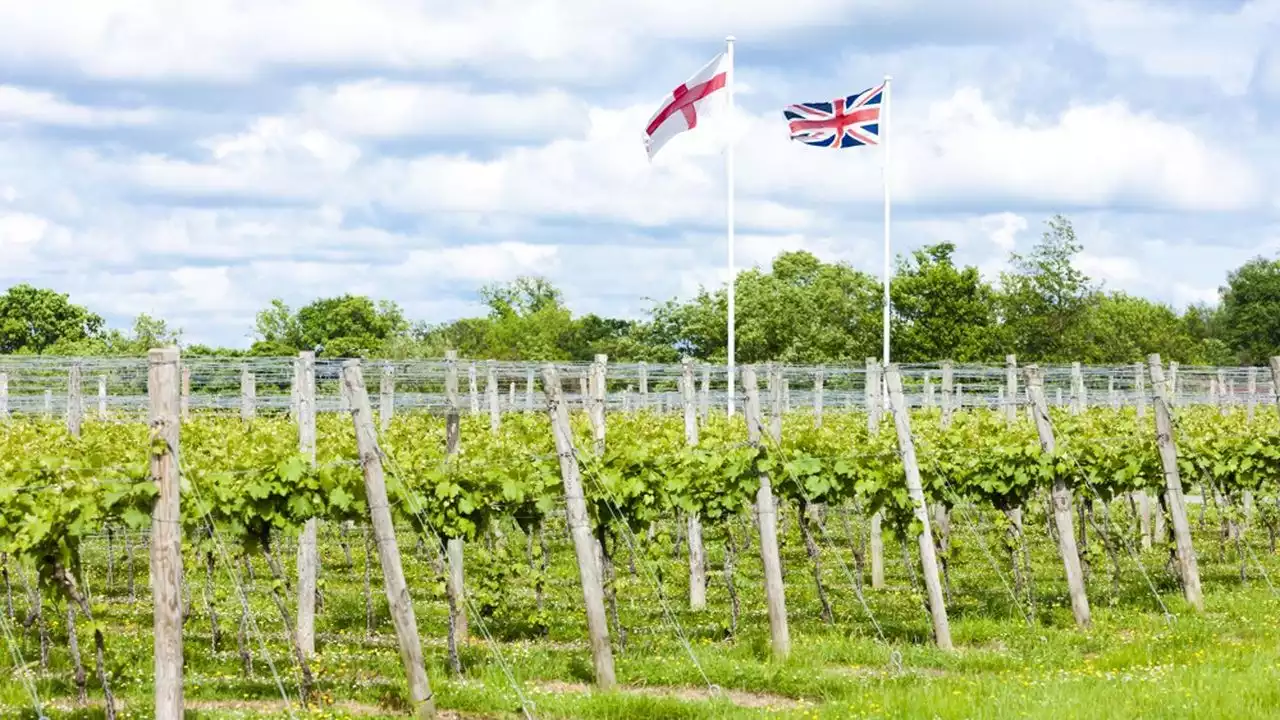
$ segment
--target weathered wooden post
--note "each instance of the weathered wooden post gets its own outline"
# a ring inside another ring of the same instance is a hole
[[[824,369],[819,366],[814,375],[814,395],[813,399],[814,407],[814,426],[820,428],[823,423],[824,397]]]
[[[490,424],[491,432],[499,432],[501,421],[501,412],[499,396],[496,362],[490,359],[487,363],[487,377],[485,390],[490,418]]]
[[[189,417],[191,386],[191,375],[189,367],[183,366],[181,369],[181,385],[180,408],[182,421],[187,421]]]
[[[1165,475],[1165,497],[1175,538],[1177,564],[1185,598],[1196,610],[1203,610],[1203,600],[1196,556],[1194,551],[1180,478],[1168,392],[1164,380],[1162,363],[1158,352],[1147,357],[1155,394],[1154,401],[1158,448]]]
[[[1055,476],[1051,494],[1059,551],[1062,559],[1073,612],[1077,624],[1081,627],[1088,627],[1092,621],[1073,524],[1072,511],[1072,495],[1063,478]],[[1028,394],[1043,453],[1052,456],[1056,455],[1056,441],[1043,390],[1043,376],[1038,366],[1030,365],[1025,368]]]
[[[153,597],[154,676],[155,717],[159,720],[182,720],[184,713],[183,680],[181,520],[179,490],[179,352],[174,348],[149,350],[148,388],[151,430],[150,475],[158,490],[153,512],[152,539],[150,559]]]
[[[383,363],[381,373],[379,407],[380,430],[384,433],[389,430],[394,416],[395,408],[395,388],[394,367],[389,363]]]
[[[384,579],[384,587],[398,642],[401,658],[405,668],[411,700],[418,718],[434,718],[435,704],[426,673],[415,614],[407,587],[389,507],[380,450],[373,422],[372,411],[359,360],[348,360],[343,365],[343,384],[350,403],[364,479],[367,499]]]
[[[315,654],[315,627],[316,597],[319,567],[318,540],[318,519],[312,518],[305,522],[298,541],[297,571],[298,575],[297,636],[299,649],[308,659]],[[297,421],[300,453],[305,456],[312,467],[316,466],[316,407],[315,354],[311,351],[303,351],[299,353],[295,382],[295,390],[298,403]]]
[[[596,558],[596,545],[589,521],[577,457],[570,426],[568,409],[564,401],[560,380],[554,364],[547,364],[543,370],[543,383],[564,485],[568,525],[573,542],[583,591],[596,684],[602,689],[611,689],[616,683],[609,636],[600,568]]]
[[[477,367],[475,362],[470,362],[468,369],[469,407],[471,415],[478,415],[480,411],[480,403],[478,389]]]
[[[450,620],[453,631],[449,640],[455,646],[450,648],[451,662],[458,662],[456,643],[466,641],[469,635],[469,615],[467,611],[464,563],[464,539],[459,537],[447,538],[446,547],[447,563],[446,588],[450,609]],[[446,457],[451,460],[456,457],[460,449],[460,416],[458,390],[457,351],[448,349],[445,356],[446,366],[445,388],[446,400]],[[461,670],[456,665],[454,671]]]
[[[256,376],[251,372],[247,365],[242,365],[240,381],[241,403],[240,412],[242,421],[248,423],[254,419],[256,412]]]
[[[936,645],[943,650],[951,650],[953,646],[950,634],[948,620],[927,507],[916,457],[908,412],[903,394],[902,382],[897,365],[891,364],[886,369],[885,379],[899,444],[899,453],[903,463],[907,490],[913,505],[914,516],[921,529],[918,538],[918,545]]]
[[[68,381],[67,408],[66,420],[68,432],[74,437],[80,437],[83,419],[82,372],[81,364],[77,362],[70,367]]]
[[[1010,353],[1006,358],[1006,374],[1005,397],[1005,417],[1008,424],[1013,425],[1017,418],[1017,368],[1016,355]]]
[[[706,608],[706,561],[702,533],[701,516],[695,512],[688,515],[687,522],[690,579],[689,600],[691,609],[697,612]],[[684,420],[686,444],[692,448],[698,445],[698,418],[695,403],[695,385],[692,359],[685,357],[682,362],[682,381],[681,385],[684,410]]]
[[[104,376],[98,377],[98,420],[104,421],[108,418],[107,401],[107,382]]]
[[[882,407],[880,366],[876,358],[866,358],[865,399],[868,431],[869,435],[876,436],[880,431]],[[873,589],[881,589],[885,588],[883,539],[882,528],[883,514],[879,510],[871,516],[869,538],[871,574],[871,584]]]
[[[785,658],[790,652],[790,643],[785,598],[777,540],[777,514],[769,474],[762,471],[759,475],[760,483],[755,505],[760,542],[760,550],[764,572],[765,591],[770,625],[772,651],[775,658]],[[754,445],[760,445],[763,423],[755,369],[748,366],[741,369],[741,378],[746,396],[745,411],[749,442]],[[773,437],[774,443],[778,442],[781,438]]]

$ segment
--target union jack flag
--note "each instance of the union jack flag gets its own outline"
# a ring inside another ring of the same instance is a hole
[[[790,138],[809,145],[839,149],[878,144],[881,101],[884,88],[883,84],[856,94],[826,102],[803,103],[791,105],[784,109],[784,115],[789,122]]]

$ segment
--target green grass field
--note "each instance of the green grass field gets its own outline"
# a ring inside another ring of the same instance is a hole
[[[625,650],[612,631],[620,689],[607,693],[591,692],[591,665],[574,556],[561,522],[547,529],[551,560],[544,613],[537,613],[526,538],[514,525],[502,527],[503,539],[467,546],[468,587],[472,600],[471,638],[462,648],[463,676],[450,675],[446,650],[447,610],[442,576],[428,547],[406,532],[400,540],[437,703],[449,718],[519,718],[523,693],[529,716],[540,718],[1099,718],[1270,718],[1280,713],[1280,597],[1262,572],[1280,579],[1280,559],[1271,553],[1260,527],[1249,532],[1243,583],[1234,543],[1222,543],[1212,509],[1202,523],[1196,506],[1191,507],[1207,609],[1199,616],[1186,606],[1160,549],[1141,553],[1142,567],[1122,548],[1119,576],[1091,526],[1089,590],[1095,623],[1087,632],[1075,629],[1056,552],[1039,511],[1029,511],[1026,528],[1032,553],[1034,617],[1014,601],[1010,568],[998,512],[966,509],[953,514],[949,612],[957,650],[948,654],[932,647],[927,616],[895,537],[885,536],[887,589],[864,591],[865,609],[851,581],[866,519],[852,515],[847,526],[834,509],[827,519],[821,561],[836,623],[822,623],[810,562],[790,507],[782,542],[793,650],[786,662],[771,661],[757,546],[739,552],[735,582],[742,610],[736,635],[729,637],[729,596],[722,573],[723,529],[708,528],[708,609],[697,614],[687,610],[687,558],[663,532],[651,543],[640,533],[634,575],[625,542],[615,551],[617,606],[627,637]],[[280,616],[270,598],[267,566],[259,556],[247,588],[253,624],[245,638],[252,651],[252,671],[246,674],[236,640],[241,608],[230,569],[220,562],[208,588],[203,559],[186,557],[190,613],[184,630],[189,718],[405,716],[407,695],[375,557],[372,574],[375,633],[368,637],[363,586],[365,556],[358,529],[349,537],[353,563],[348,568],[336,527],[321,531],[323,605],[317,618],[316,703],[308,709],[297,704],[298,678]],[[112,581],[108,584],[105,538],[87,548],[85,572],[99,622],[106,628],[108,660],[123,718],[151,715],[151,627],[146,548],[133,549],[137,602],[129,603],[123,542],[117,536]],[[6,625],[26,665],[20,671],[6,652],[0,695],[5,717],[37,717],[26,679],[30,679],[48,717],[101,717],[101,694],[93,672],[92,631],[80,620],[80,648],[90,679],[90,704],[77,705],[65,630],[65,609],[45,607],[52,639],[48,671],[40,672],[37,632],[21,627],[28,606],[15,568],[11,568],[16,619]],[[223,637],[215,651],[205,590],[212,596]],[[751,526],[745,516],[733,528],[740,547]],[[1127,510],[1117,502],[1111,509],[1117,527],[1128,521]],[[276,550],[292,574],[292,546]]]

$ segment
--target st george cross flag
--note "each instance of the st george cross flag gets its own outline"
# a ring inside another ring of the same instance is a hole
[[[880,85],[859,93],[827,102],[802,103],[788,106],[783,112],[789,124],[791,138],[809,145],[839,149],[879,144],[880,135],[881,108],[885,85]]]
[[[679,133],[696,128],[699,120],[699,112],[706,109],[710,96],[726,87],[730,61],[725,53],[721,53],[683,84],[676,87],[666,98],[647,124],[644,136],[645,146],[650,160],[672,138]]]

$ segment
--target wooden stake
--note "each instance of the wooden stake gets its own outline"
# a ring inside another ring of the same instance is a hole
[[[394,368],[388,363],[382,366],[380,386],[379,411],[380,427],[382,432],[387,432],[390,428],[394,415],[395,408],[394,404],[395,390]]]
[[[1004,409],[1006,421],[1009,425],[1013,425],[1017,420],[1017,368],[1016,355],[1010,353],[1006,358],[1006,372],[1005,405]]]
[[[454,642],[465,642],[469,635],[469,622],[465,599],[464,542],[462,538],[448,538],[446,545],[447,564],[446,591],[451,597],[451,609],[454,614]],[[445,390],[447,407],[446,414],[446,456],[452,460],[460,451],[460,416],[458,392],[457,352],[449,349],[445,355],[446,366]],[[474,381],[474,372],[468,379]]]
[[[1147,358],[1155,393],[1154,402],[1156,422],[1157,444],[1165,474],[1165,496],[1175,539],[1177,563],[1185,598],[1196,610],[1203,610],[1203,600],[1196,556],[1193,545],[1179,473],[1176,444],[1173,434],[1173,421],[1159,353],[1153,353]]]
[[[490,418],[490,431],[495,434],[499,431],[501,422],[501,412],[499,396],[496,362],[490,359],[486,364],[487,370],[486,386],[485,390]]]
[[[570,426],[568,409],[564,401],[559,377],[554,365],[548,364],[543,368],[543,383],[564,485],[568,525],[574,545],[584,597],[589,635],[597,686],[603,689],[611,689],[616,683],[604,603],[603,587],[595,553],[596,544],[590,527],[578,463]]]
[[[819,366],[814,375],[814,426],[821,429],[823,422],[824,398],[824,369]]]
[[[868,434],[874,437],[879,434],[881,425],[881,368],[876,358],[866,358],[865,393]],[[881,589],[885,588],[883,536],[882,526],[883,520],[883,513],[878,511],[873,514],[870,523],[870,536],[869,541],[871,572],[871,584],[873,589]],[[945,366],[944,383],[950,379],[949,366]]]
[[[942,363],[942,374],[941,387],[942,395],[941,399],[942,415],[942,420],[945,426],[949,427],[954,409],[954,385],[952,364],[949,360]]]
[[[151,431],[150,474],[159,491],[153,510],[152,542],[150,560],[153,596],[154,678],[155,716],[157,720],[181,720],[184,714],[183,681],[181,518],[179,484],[179,352],[173,348],[150,350],[148,380]]]
[[[318,522],[316,518],[310,518],[305,522],[298,541],[297,567],[298,578],[297,639],[300,651],[309,659],[315,654],[315,627],[316,597],[319,567],[318,542]],[[315,354],[311,351],[301,351],[298,358],[295,388],[298,405],[297,421],[300,453],[305,456],[312,467],[316,466],[316,417]]]
[[[247,423],[254,419],[256,411],[256,380],[254,374],[249,370],[247,365],[243,365],[241,371],[241,419]]]
[[[890,364],[887,369],[885,378],[898,439],[900,454],[903,464],[908,494],[912,501],[915,517],[921,529],[917,539],[936,644],[943,650],[949,650],[953,648],[929,516],[916,457],[909,416],[904,397],[901,379],[897,364]]]
[[[772,651],[775,658],[784,659],[790,652],[790,641],[784,589],[777,540],[777,515],[769,474],[763,471],[759,474],[760,484],[756,499],[756,511],[764,576],[765,589],[770,626]],[[749,442],[754,445],[760,445],[763,424],[755,368],[748,366],[740,369],[742,382],[746,397],[745,411]],[[775,443],[780,439],[775,437]]]
[[[70,368],[68,380],[67,412],[66,420],[68,433],[76,438],[80,437],[83,420],[82,373],[81,364],[77,362]]]
[[[401,658],[405,668],[412,704],[418,718],[434,718],[435,704],[426,673],[413,605],[407,588],[388,500],[382,462],[382,454],[374,428],[372,411],[359,360],[348,360],[343,365],[343,384],[352,407],[352,416],[364,478],[367,500],[384,579],[384,588],[397,637]]]
[[[191,384],[191,376],[189,367],[182,366],[181,371],[181,391],[180,402],[181,418],[184,422],[189,419]]]
[[[480,403],[478,390],[477,373],[476,363],[471,362],[468,369],[469,404],[471,415],[477,415],[480,411]],[[448,353],[453,352],[456,356],[456,351],[446,351],[446,361],[448,358]]]
[[[5,421],[9,419],[9,380],[8,373],[0,372],[0,421]]]
[[[706,608],[706,562],[700,514],[696,513],[689,513],[687,520],[690,582],[689,596],[690,608],[696,612]],[[685,357],[682,362],[682,390],[686,444],[692,448],[698,445],[698,417],[695,405],[695,385],[692,359]]]
[[[1051,495],[1060,556],[1064,564],[1064,569],[1074,616],[1078,625],[1086,629],[1091,623],[1091,614],[1077,545],[1072,514],[1072,495],[1063,478],[1055,477]],[[1043,376],[1038,366],[1030,365],[1025,368],[1028,395],[1043,452],[1052,456],[1056,454],[1056,441],[1043,390]]]
[[[108,415],[107,406],[107,382],[105,377],[101,376],[98,379],[98,420],[105,421]]]

